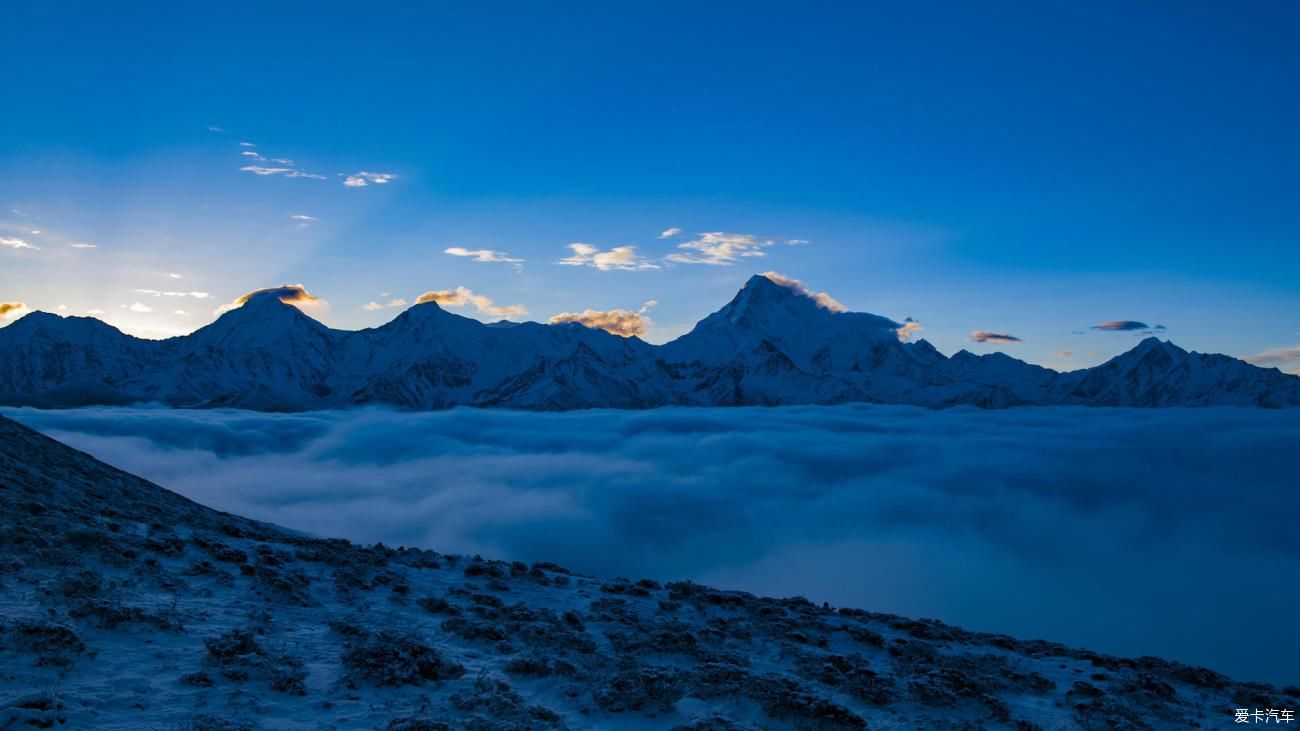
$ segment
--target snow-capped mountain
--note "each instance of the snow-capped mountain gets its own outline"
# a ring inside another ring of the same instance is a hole
[[[1153,337],[1099,367],[1063,374],[997,353],[978,356],[962,350],[948,358],[926,341],[899,342],[896,322],[878,315],[838,311],[796,287],[757,275],[729,303],[675,341],[659,346],[574,324],[502,323],[491,325],[445,311],[433,302],[416,305],[383,326],[354,332],[329,329],[267,289],[193,334],[162,341],[139,340],[96,320],[32,313],[0,331],[0,403],[53,406],[154,401],[181,407],[238,407],[263,410],[299,410],[379,403],[418,410],[464,405],[556,410],[599,407],[641,408],[665,405],[762,405],[879,402],[940,407],[965,404],[987,407],[1060,404],[1149,407],[1224,405],[1278,407],[1300,406],[1300,379],[1225,356],[1190,353]]]
[[[578,575],[552,563],[495,560],[313,537],[209,509],[0,417],[0,729],[389,729],[672,729],[676,731],[803,729],[834,731],[915,728],[1063,729],[1178,729],[1227,726],[1238,708],[1295,709],[1300,689],[1237,681],[1212,670],[1152,657],[1120,658],[1051,642],[964,630],[941,622],[716,589],[686,581],[603,579]]]

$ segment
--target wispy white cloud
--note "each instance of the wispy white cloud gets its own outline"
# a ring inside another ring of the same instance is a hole
[[[844,312],[847,308],[825,292],[815,292],[810,289],[801,281],[773,271],[763,272],[764,277],[777,284],[791,289],[815,301],[822,308],[832,312]]]
[[[662,239],[667,239],[682,234],[682,229],[678,227],[672,227],[663,231],[657,238]]]
[[[137,294],[158,297],[189,297],[197,299],[205,299],[211,296],[209,293],[200,291],[163,291],[145,288],[140,288],[132,291]]]
[[[569,266],[590,266],[603,271],[616,270],[644,270],[659,269],[660,265],[637,254],[635,246],[630,245],[615,247],[607,251],[601,251],[598,247],[584,243],[572,243],[567,246],[573,253],[556,263]]]
[[[683,251],[670,254],[665,257],[670,262],[682,264],[698,264],[720,266],[736,265],[742,258],[765,256],[763,249],[773,246],[776,242],[772,239],[761,238],[751,234],[741,234],[722,232],[707,232],[698,235],[696,239],[679,244],[677,248]]]
[[[184,310],[178,309],[173,311],[173,315],[184,316],[188,316],[189,313]]]
[[[390,173],[360,171],[345,177],[343,185],[347,187],[364,187],[371,184],[380,185],[386,184],[398,177],[396,174]]]
[[[401,298],[395,298],[384,304],[375,301],[371,301],[362,306],[364,310],[371,311],[377,311],[386,308],[394,308],[403,307],[408,304],[406,300]]]
[[[101,309],[97,308],[93,308],[86,311],[88,315],[97,316],[104,315],[105,311]]]
[[[126,308],[132,312],[141,313],[149,313],[153,311],[151,308],[139,302],[135,302]]]
[[[562,312],[548,319],[551,324],[577,323],[593,329],[600,329],[622,337],[643,336],[652,323],[645,313],[658,303],[652,300],[643,305],[641,309],[637,311],[614,309],[603,311],[589,309],[576,313]]]
[[[67,245],[71,248],[78,249],[95,249],[99,247],[95,244],[84,242],[79,242],[78,243],[74,243]]]
[[[291,167],[273,167],[261,165],[247,165],[240,168],[241,171],[249,172],[262,177],[278,175],[282,175],[287,178],[303,178],[323,180],[326,176],[317,174],[305,172]]]
[[[472,258],[475,262],[486,263],[510,263],[518,266],[524,263],[524,259],[511,257],[509,253],[485,249],[469,249],[462,247],[450,247],[445,249],[444,253],[452,256]]]
[[[300,214],[291,214],[290,217],[295,220],[309,222],[318,220],[318,218],[313,216],[308,215],[299,213]]]
[[[0,246],[15,249],[24,249],[37,250],[40,248],[21,238],[5,236],[0,236]]]
[[[459,286],[454,289],[429,291],[417,297],[416,304],[434,302],[442,306],[456,307],[473,306],[478,312],[497,317],[503,317],[522,316],[527,314],[527,309],[522,305],[496,306],[491,298],[478,294],[463,286]]]
[[[168,272],[170,273],[166,273],[166,276],[172,279],[181,279],[183,275],[179,273]]]
[[[223,128],[215,125],[208,125],[207,128],[210,131],[216,133],[221,133],[227,131]]]
[[[242,141],[238,143],[240,146],[252,148],[256,147],[257,145],[253,143],[245,141]]]

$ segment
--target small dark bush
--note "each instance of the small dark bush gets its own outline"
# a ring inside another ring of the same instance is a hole
[[[444,659],[440,653],[415,634],[394,630],[385,630],[378,633],[365,635],[354,640],[342,655],[343,664],[353,676],[381,686],[397,686],[418,684],[428,681],[442,681],[457,678],[464,674],[464,668],[460,664]]]

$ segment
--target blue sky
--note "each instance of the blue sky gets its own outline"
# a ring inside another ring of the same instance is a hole
[[[454,311],[491,320],[511,306],[540,321],[565,311],[649,308],[648,341],[669,340],[727,301],[749,275],[771,269],[802,280],[854,309],[921,321],[924,336],[945,352],[998,350],[1061,369],[1094,364],[1135,344],[1134,333],[1091,330],[1099,322],[1125,319],[1166,326],[1164,335],[1187,348],[1244,356],[1279,350],[1275,365],[1300,369],[1300,297],[1300,52],[1294,40],[1300,9],[1295,3],[933,3],[849,8],[842,4],[431,4],[417,8],[378,4],[209,4],[195,7],[7,2],[4,111],[0,121],[0,300],[73,315],[93,311],[130,332],[155,337],[189,331],[211,321],[215,308],[256,287],[299,282],[328,303],[312,313],[335,327],[356,328],[384,323],[398,308],[364,308],[461,286],[492,301],[481,310],[466,296]],[[595,247],[607,267],[560,265],[576,242]],[[975,330],[1014,334],[1020,343],[971,343]],[[452,247],[499,252],[496,262],[443,253]]]

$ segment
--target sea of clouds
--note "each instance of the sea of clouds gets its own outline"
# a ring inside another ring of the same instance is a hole
[[[3,413],[113,464],[213,507],[316,534],[529,561],[549,560],[595,575],[694,580],[725,587],[939,619],[973,629],[1055,640],[1124,655],[1152,654],[1203,664],[1240,678],[1296,683],[1300,638],[1295,621],[1300,585],[1300,411],[1225,409],[1161,410],[1043,408],[990,411],[853,406],[529,413],[464,409],[418,414],[375,409],[297,414],[114,408],[49,411],[4,408]]]

